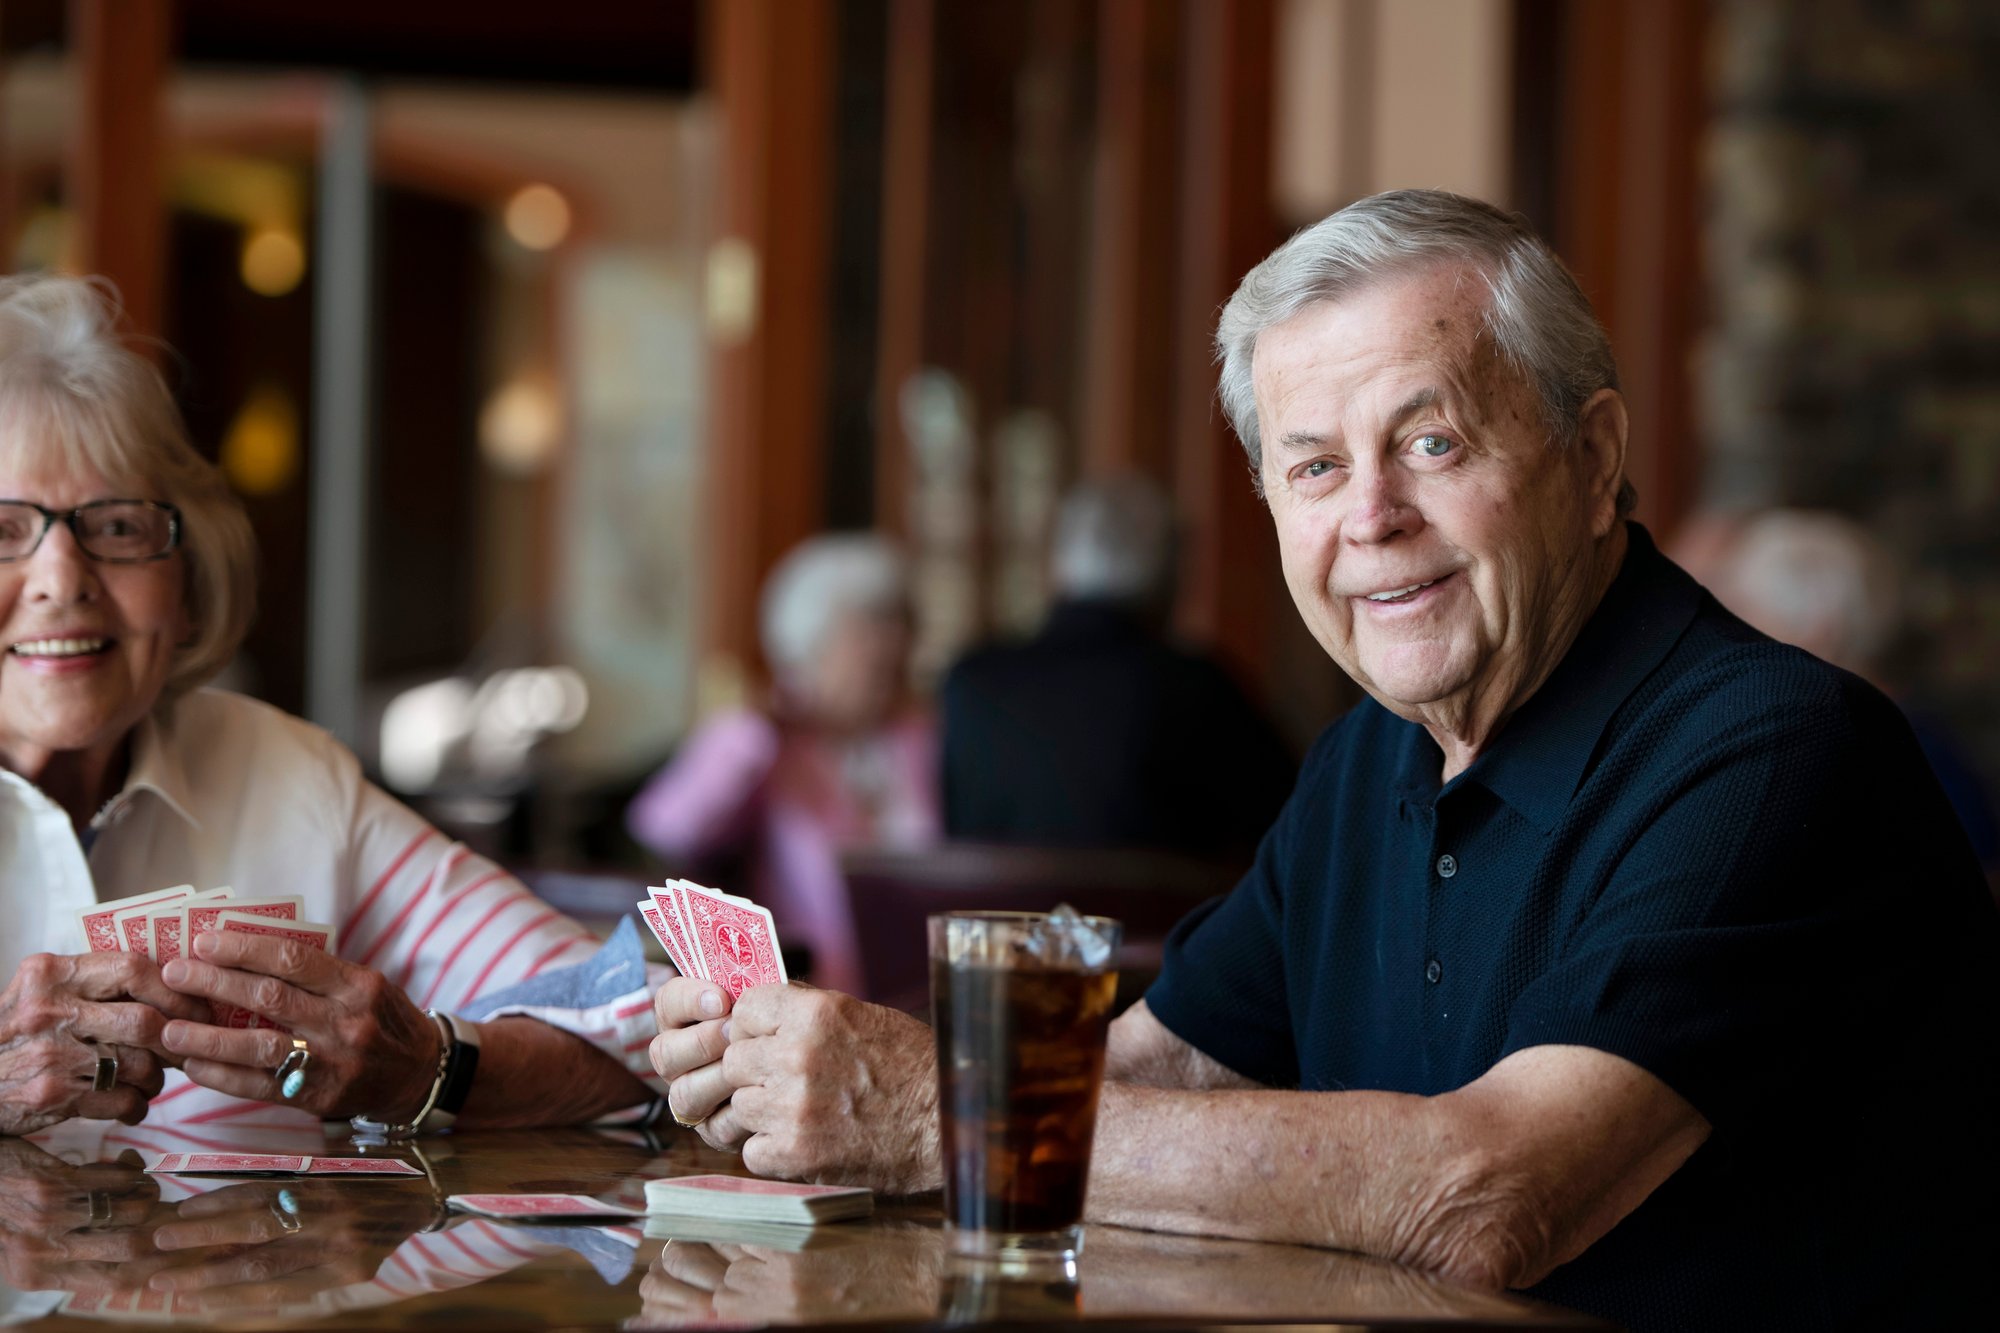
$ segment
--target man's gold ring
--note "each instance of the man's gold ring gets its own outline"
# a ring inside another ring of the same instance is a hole
[[[673,1108],[670,1091],[666,1098],[666,1108],[676,1124],[685,1129],[693,1129],[699,1126],[706,1118],[705,1116],[689,1120],[684,1118]]]
[[[115,1054],[106,1052],[101,1049],[96,1058],[92,1080],[92,1092],[101,1092],[111,1091],[117,1084],[119,1069],[119,1062]]]

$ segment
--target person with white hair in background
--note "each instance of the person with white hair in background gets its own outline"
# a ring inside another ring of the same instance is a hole
[[[752,897],[770,910],[787,943],[809,948],[813,982],[854,991],[863,985],[854,921],[839,863],[840,851],[857,846],[917,847],[938,838],[935,732],[928,714],[911,706],[907,694],[911,631],[907,561],[893,544],[876,534],[846,533],[814,537],[786,554],[766,581],[760,608],[761,640],[772,675],[769,712],[735,708],[705,721],[627,807],[626,826],[637,841],[680,866],[696,870],[743,855]]]
[[[1141,474],[1128,474],[1080,483],[1065,497],[1056,520],[1049,563],[1056,598],[1039,633],[1027,641],[983,645],[954,664],[940,691],[945,825],[951,837],[1039,845],[1161,849],[1246,863],[1289,792],[1296,761],[1268,719],[1217,661],[1169,640],[1179,551],[1172,507],[1162,489]]]
[[[1714,533],[1703,568],[1689,566],[1727,608],[1763,632],[1865,678],[1897,701],[1995,889],[2000,891],[2000,826],[1989,790],[1972,759],[1954,739],[1945,723],[1907,693],[1890,664],[1904,628],[1897,595],[1905,583],[1890,552],[1865,528],[1846,516],[1824,511],[1780,508],[1713,518]]]

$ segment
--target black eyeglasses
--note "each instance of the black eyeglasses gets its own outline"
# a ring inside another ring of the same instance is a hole
[[[111,499],[87,503],[66,511],[50,509],[32,502],[0,499],[0,563],[15,562],[32,556],[57,520],[67,524],[83,552],[93,560],[110,563],[143,563],[165,558],[178,546],[181,534],[181,513],[174,505],[152,501]]]

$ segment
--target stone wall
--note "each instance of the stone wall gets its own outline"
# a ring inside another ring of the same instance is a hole
[[[1781,504],[1838,510],[1864,523],[1904,565],[1904,607],[1913,646],[1901,666],[1912,695],[1946,719],[1996,790],[2000,776],[2000,5],[1991,0],[1715,0],[1708,57],[1712,118],[1707,145],[1705,251],[1711,281],[1710,326],[1698,356],[1707,506],[1727,508]]]

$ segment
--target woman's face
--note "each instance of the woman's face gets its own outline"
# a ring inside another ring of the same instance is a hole
[[[56,521],[31,556],[0,564],[0,763],[25,776],[36,776],[61,752],[111,753],[156,702],[169,676],[177,647],[190,633],[184,605],[184,564],[179,550],[160,560],[136,564],[103,563],[84,554],[67,524]],[[97,499],[159,499],[142,489],[111,485],[97,475],[25,470],[16,463],[0,463],[0,498],[30,501],[61,512]],[[0,453],[0,459],[23,452],[17,447]]]
[[[870,609],[848,611],[834,618],[814,659],[802,667],[807,707],[815,724],[837,731],[865,731],[885,723],[903,694],[911,636],[907,616],[897,612]]]

